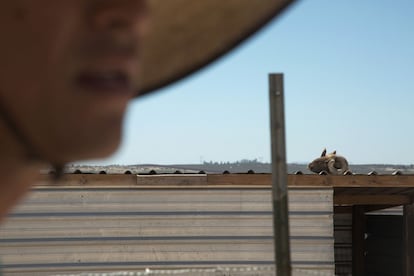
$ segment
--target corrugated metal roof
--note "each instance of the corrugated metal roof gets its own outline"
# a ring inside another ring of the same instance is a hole
[[[128,169],[121,171],[114,171],[102,169],[103,170],[87,170],[77,169],[64,172],[67,174],[124,174],[147,175],[154,175],[185,174],[191,175],[192,174],[254,174],[256,173],[252,168],[244,172],[230,172],[229,170],[225,170],[222,172],[215,172],[211,173],[204,170],[194,171],[189,172],[185,170],[176,170],[173,172],[167,172],[163,170],[159,170],[153,169],[141,171],[137,172],[137,171],[133,172],[132,170]],[[365,174],[359,173],[354,173],[350,171],[345,172],[344,176],[357,175],[368,175],[372,176],[381,175],[396,175],[394,176],[403,175],[414,175],[414,174],[410,173],[405,173],[400,170],[393,170],[388,173],[384,173],[380,174],[375,171],[371,171]],[[310,175],[314,175],[313,173],[305,172],[298,170],[289,174],[299,175],[303,175],[305,174]],[[55,174],[55,170],[50,170],[46,171],[42,171],[41,173],[46,174]],[[328,173],[323,171],[318,175],[328,175]],[[261,171],[260,174],[264,174]]]
[[[368,205],[384,205],[385,207],[394,206],[412,203],[414,198],[414,175],[404,175],[400,174],[388,175],[348,175],[344,176],[336,175],[320,175],[298,174],[290,174],[288,177],[288,186],[293,187],[329,187],[334,189],[334,205],[353,205],[357,204]],[[54,186],[52,185],[79,186],[86,186],[90,185],[97,186],[146,186],[150,187],[159,186],[164,186],[197,187],[202,188],[228,186],[232,187],[237,186],[248,188],[254,188],[260,186],[271,188],[271,174],[254,174],[250,173],[240,174],[233,174],[229,173],[223,174],[175,174],[140,174],[136,175],[132,174],[127,175],[117,174],[66,174],[56,183],[50,180],[48,175],[42,175],[42,180],[38,185]]]

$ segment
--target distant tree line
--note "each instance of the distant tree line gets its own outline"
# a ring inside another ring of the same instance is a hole
[[[227,162],[219,161],[221,162],[214,161],[216,162],[211,161],[207,162],[205,161],[204,160],[203,165],[251,165],[266,164],[262,162],[260,162],[257,158],[255,159],[243,159],[236,161],[232,162],[226,161]]]

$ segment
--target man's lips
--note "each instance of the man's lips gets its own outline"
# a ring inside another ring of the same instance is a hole
[[[127,95],[131,95],[135,92],[133,83],[130,77],[126,73],[119,71],[115,71],[111,72],[84,72],[79,74],[76,79],[76,83],[79,88],[88,92],[104,95],[108,95],[109,94],[123,96]]]

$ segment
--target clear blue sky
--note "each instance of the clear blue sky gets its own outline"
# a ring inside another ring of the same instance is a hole
[[[305,0],[298,3],[258,34],[224,58],[190,77],[153,95],[132,102],[126,117],[124,139],[119,151],[109,159],[91,162],[102,164],[132,164],[155,163],[163,164],[196,163],[203,161],[236,161],[242,159],[258,159],[264,162],[270,162],[270,144],[268,86],[268,72],[283,72],[285,76],[285,98],[287,157],[288,162],[308,162],[319,155],[325,146],[329,151],[336,150],[354,164],[375,163],[414,164],[414,0],[391,1],[387,0]]]

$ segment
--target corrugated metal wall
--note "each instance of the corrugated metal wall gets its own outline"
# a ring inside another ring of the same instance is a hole
[[[334,229],[335,251],[335,275],[340,276],[348,276],[352,275],[352,213],[334,213]]]
[[[13,212],[0,229],[0,253],[5,275],[44,275],[70,272],[132,270],[150,268],[239,266],[243,265],[256,266],[273,264],[271,197],[271,191],[267,188],[202,188],[198,189],[168,188],[89,188],[49,187],[37,189]],[[328,275],[334,275],[333,207],[333,189],[302,189],[296,188],[289,191],[292,258],[294,268],[314,269]]]

